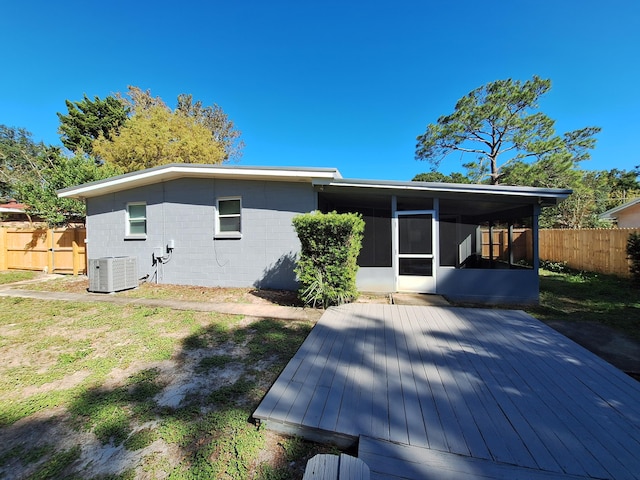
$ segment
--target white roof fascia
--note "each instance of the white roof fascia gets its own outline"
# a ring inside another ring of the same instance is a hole
[[[339,179],[326,183],[317,183],[315,184],[336,187],[368,188],[402,190],[413,191],[427,191],[453,193],[486,194],[527,197],[557,199],[559,200],[567,198],[573,191],[569,189],[552,189],[533,187],[494,185],[468,184],[458,184],[438,182],[401,182],[375,181],[352,179]]]
[[[114,177],[60,190],[57,193],[59,197],[80,198],[90,197],[173,179],[188,177],[213,178],[234,178],[238,179],[307,182],[311,183],[316,179],[332,179],[341,178],[340,172],[336,168],[268,167],[237,167],[214,165],[182,164],[170,164]]]

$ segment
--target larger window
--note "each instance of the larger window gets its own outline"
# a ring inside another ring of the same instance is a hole
[[[237,237],[241,235],[242,222],[241,219],[241,197],[227,197],[217,199],[216,220],[216,236],[227,237]]]
[[[143,202],[127,203],[126,214],[127,218],[126,225],[126,237],[145,238],[147,233],[146,203]]]

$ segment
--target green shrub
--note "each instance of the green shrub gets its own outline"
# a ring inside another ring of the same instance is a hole
[[[626,250],[628,258],[631,262],[630,267],[630,271],[632,275],[633,280],[640,283],[640,233],[636,232],[633,232],[629,234],[627,242],[627,246]]]
[[[357,258],[360,251],[365,224],[360,214],[353,213],[341,214],[334,212],[324,214],[316,212],[294,216],[293,224],[301,243],[301,250],[296,269],[300,284],[299,295],[302,301],[307,305],[323,307],[340,304],[354,300],[358,295],[356,286]]]
[[[571,269],[568,267],[566,262],[560,262],[545,260],[540,260],[540,269],[546,270],[555,273],[569,273]]]

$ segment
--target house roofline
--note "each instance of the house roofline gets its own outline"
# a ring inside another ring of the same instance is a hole
[[[275,181],[306,182],[311,183],[315,180],[328,180],[341,178],[340,172],[334,168],[294,167],[265,167],[189,164],[168,164],[140,171],[125,174],[76,186],[63,189],[56,191],[59,197],[82,199],[170,180],[187,177],[214,178],[227,178]]]
[[[358,188],[449,193],[484,194],[503,196],[529,197],[535,199],[542,205],[555,205],[570,195],[572,191],[568,189],[555,189],[501,185],[462,184],[433,182],[399,181],[352,179],[344,179],[336,168],[297,167],[264,167],[190,164],[169,164],[63,189],[56,191],[59,197],[83,199],[152,184],[186,177],[209,178],[221,178],[297,182],[309,183],[315,186],[327,186],[343,188]]]
[[[388,181],[357,179],[336,179],[329,181],[316,181],[315,185],[322,186],[376,189],[432,192],[449,193],[484,194],[537,198],[542,205],[555,205],[565,199],[573,192],[569,189],[557,189],[502,185],[464,184],[437,182],[402,181]]]

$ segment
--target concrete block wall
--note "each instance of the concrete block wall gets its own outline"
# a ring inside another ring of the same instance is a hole
[[[111,256],[137,256],[141,276],[148,275],[151,280],[163,283],[231,287],[251,287],[293,289],[297,287],[293,270],[295,256],[299,250],[299,242],[291,223],[292,218],[297,214],[312,211],[316,204],[315,193],[311,184],[258,181],[185,178],[98,197],[87,200],[88,258]],[[242,197],[242,238],[215,238],[215,214],[216,198],[230,196]],[[147,237],[142,240],[125,239],[126,202],[147,202]],[[169,240],[174,240],[175,248],[166,262],[154,264],[152,258],[153,250],[161,248],[164,253]]]

